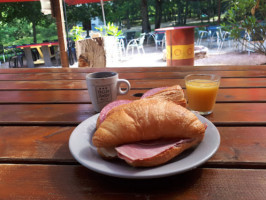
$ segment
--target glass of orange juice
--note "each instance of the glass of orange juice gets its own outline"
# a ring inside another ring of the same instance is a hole
[[[207,115],[212,113],[215,104],[219,86],[220,84],[220,76],[212,74],[190,74],[192,75],[187,75],[185,78],[186,90],[187,94],[188,104],[190,110],[199,112],[199,114],[203,115]]]

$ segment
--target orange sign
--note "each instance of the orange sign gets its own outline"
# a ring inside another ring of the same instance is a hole
[[[190,45],[179,45],[167,46],[167,59],[177,60],[184,59],[189,59],[194,58],[194,45],[192,44],[188,44]]]

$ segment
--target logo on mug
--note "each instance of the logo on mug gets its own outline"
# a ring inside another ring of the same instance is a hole
[[[112,100],[111,88],[108,84],[107,86],[96,86],[97,102],[100,103],[108,102]]]

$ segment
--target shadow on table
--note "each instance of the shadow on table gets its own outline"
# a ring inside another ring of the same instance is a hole
[[[92,171],[80,165],[72,164],[61,166],[54,166],[49,172],[49,173],[53,187],[56,192],[56,196],[80,199],[137,199],[145,199],[154,198],[159,199],[167,197],[169,194],[169,198],[175,196],[182,198],[182,196],[187,197],[187,192],[194,193],[196,197],[198,192],[199,191],[192,189],[195,184],[196,186],[199,179],[202,175],[202,169],[198,168],[181,174],[162,178],[146,179],[129,179],[119,178],[103,175]],[[62,150],[58,149],[59,153]]]

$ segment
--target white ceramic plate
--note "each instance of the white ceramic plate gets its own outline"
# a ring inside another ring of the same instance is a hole
[[[200,120],[204,123],[207,123],[208,127],[206,130],[205,136],[202,142],[193,150],[189,150],[180,155],[175,158],[170,162],[161,166],[148,168],[136,168],[132,167],[127,164],[122,160],[118,159],[110,160],[105,160],[100,157],[91,143],[91,138],[95,131],[96,123],[99,113],[89,118],[78,125],[72,133],[69,140],[69,147],[72,154],[77,161],[81,164],[89,169],[99,173],[111,176],[124,178],[137,179],[142,179],[163,177],[172,175],[184,172],[195,168],[207,161],[217,150],[220,144],[220,137],[219,133],[217,129],[212,122],[201,116],[197,115]]]

